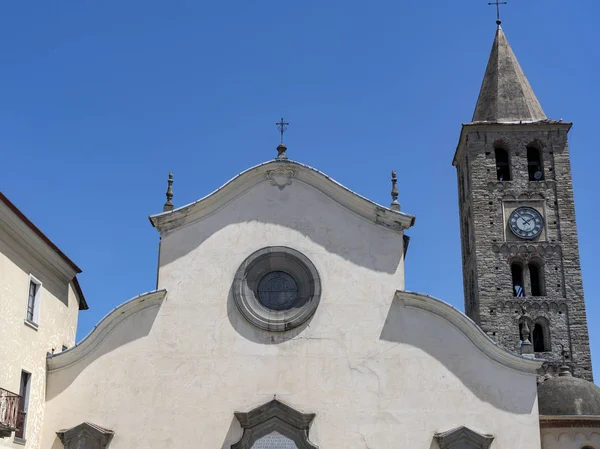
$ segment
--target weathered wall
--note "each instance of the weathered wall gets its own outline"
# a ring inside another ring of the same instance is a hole
[[[490,359],[459,329],[435,314],[405,306],[401,300],[394,300],[395,290],[403,288],[402,235],[349,212],[312,187],[295,180],[282,190],[263,182],[204,219],[162,235],[159,287],[168,290],[168,297],[158,305],[130,315],[117,309],[102,328],[113,330],[86,349],[86,340],[80,344],[81,357],[71,360],[69,352],[55,357],[57,368],[49,373],[44,448],[60,449],[55,432],[88,421],[116,431],[110,449],[183,447],[226,448],[239,440],[242,432],[233,411],[247,411],[276,398],[301,411],[316,413],[309,439],[322,448],[346,447],[351,448],[434,447],[433,433],[465,425],[476,431],[496,435],[492,448],[539,448],[539,439],[535,375],[518,372]],[[279,333],[258,330],[241,316],[232,300],[231,287],[238,266],[254,251],[269,245],[289,246],[305,254],[318,269],[324,291],[314,317],[299,328]]]
[[[573,375],[592,381],[592,369],[580,264],[567,134],[568,124],[542,124],[523,125],[469,125],[463,132],[457,159],[461,229],[463,244],[463,270],[466,312],[493,338],[508,348],[519,348],[519,318],[525,313],[529,318],[546,317],[551,323],[551,352],[538,353],[539,357],[548,360],[539,374],[556,373],[561,363],[561,344],[568,352],[568,363],[573,369]],[[514,200],[527,205],[535,204],[545,217],[546,228],[540,237],[533,240],[517,240],[506,227],[508,215],[504,209],[503,203],[512,205]],[[545,290],[543,296],[532,297],[528,276],[524,276],[527,298],[513,298],[510,265],[513,260],[523,262],[536,261],[541,263]],[[541,181],[528,181],[526,146],[534,144],[541,148],[545,179]],[[494,151],[495,145],[509,151],[512,181],[497,181]]]
[[[59,352],[64,344],[68,347],[75,345],[75,339],[79,305],[75,293],[69,283],[62,280],[51,270],[0,229],[0,314],[2,321],[0,328],[0,387],[18,394],[22,369],[32,374],[26,432],[26,447],[32,449],[41,448],[41,434],[44,415],[46,368],[46,354],[54,349]],[[42,282],[39,323],[37,330],[25,323],[30,274]],[[12,437],[0,439],[0,447],[23,448],[23,445],[14,443]]]

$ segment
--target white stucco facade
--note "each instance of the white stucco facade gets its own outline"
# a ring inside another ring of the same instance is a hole
[[[60,255],[31,228],[31,224],[14,210],[14,206],[2,197],[0,203],[0,313],[2,320],[0,330],[0,388],[19,395],[22,370],[31,374],[24,441],[15,442],[14,434],[0,439],[0,447],[15,448],[40,448],[45,405],[46,373],[46,354],[53,351],[60,352],[63,346],[70,347],[74,345],[80,304],[74,281],[77,270]],[[41,284],[37,295],[36,316],[32,323],[26,320],[29,288],[31,278]]]
[[[241,439],[243,430],[233,412],[247,412],[276,398],[296,410],[315,414],[307,439],[320,448],[436,448],[435,435],[461,426],[493,438],[492,449],[540,448],[535,371],[540,362],[517,356],[495,345],[472,321],[448,304],[424,295],[404,292],[404,230],[412,225],[415,218],[371,203],[310,168],[292,162],[273,162],[250,169],[201,201],[151,218],[161,235],[157,291],[142,295],[114,310],[76,347],[53,357],[48,361],[47,402],[41,447],[55,449],[64,447],[55,432],[89,422],[115,432],[109,448],[229,448]],[[269,332],[252,325],[238,310],[232,289],[235,273],[250,254],[269,246],[290,247],[306,256],[316,267],[323,290],[314,315],[300,326],[286,332]]]

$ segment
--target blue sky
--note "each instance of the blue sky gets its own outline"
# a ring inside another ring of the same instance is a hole
[[[462,123],[470,121],[495,31],[495,11],[485,0],[408,2],[374,1],[230,2],[232,1],[59,1],[1,2],[0,11],[0,142],[2,191],[85,271],[80,278],[91,309],[81,314],[78,338],[82,338],[106,313],[125,300],[155,287],[158,236],[146,216],[161,211],[168,172],[175,172],[175,205],[182,205],[202,197],[244,169],[274,157],[279,135],[274,124],[282,115],[292,123],[286,136],[289,157],[319,169],[353,190],[381,204],[389,204],[390,170],[397,169],[402,210],[417,216],[406,266],[407,289],[437,296],[463,309],[463,296],[455,169],[450,165]],[[598,193],[597,106],[600,102],[597,22],[600,4],[589,0],[567,3],[556,0],[512,0],[503,9],[503,28],[548,117],[575,122],[570,138],[585,292],[596,373],[600,373],[600,277],[595,274],[595,256],[600,250],[595,225],[600,217],[594,195]]]

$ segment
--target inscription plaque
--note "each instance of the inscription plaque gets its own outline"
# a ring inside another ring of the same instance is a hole
[[[275,431],[257,440],[253,445],[251,449],[298,449],[294,441],[286,437]]]

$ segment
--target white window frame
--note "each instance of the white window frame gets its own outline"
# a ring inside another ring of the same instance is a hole
[[[27,287],[26,306],[26,310],[25,323],[34,325],[36,328],[39,326],[40,308],[41,301],[42,283],[41,281],[31,274],[30,273],[29,280]],[[37,285],[36,293],[34,299],[33,318],[31,321],[28,316],[29,298],[29,294],[31,283],[33,283]]]
[[[23,410],[22,410],[25,414],[25,418],[22,424],[23,428],[21,434],[22,432],[22,437],[17,437],[16,433],[13,441],[18,444],[23,444],[26,442],[27,430],[27,423],[29,419],[29,407],[31,387],[32,377],[32,373],[26,370],[22,369],[21,372],[20,384],[19,393],[21,396],[23,403]],[[24,373],[28,375],[28,380],[25,391],[21,391],[22,382]],[[18,410],[21,411],[21,409]]]

